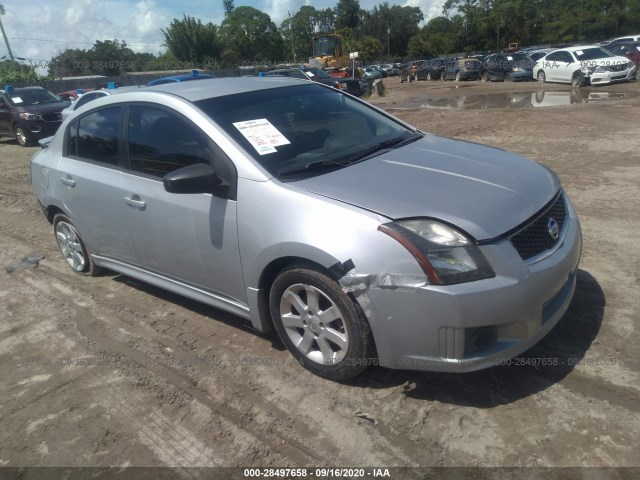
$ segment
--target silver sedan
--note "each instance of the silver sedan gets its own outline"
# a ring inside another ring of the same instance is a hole
[[[572,299],[581,249],[579,220],[556,175],[540,164],[501,150],[426,134],[350,95],[322,85],[282,77],[216,79],[152,87],[93,100],[67,118],[47,147],[35,154],[30,165],[33,187],[67,263],[78,274],[93,275],[104,267],[223,309],[250,321],[258,332],[274,328],[293,356],[312,373],[340,381],[355,376],[374,363],[390,368],[464,372],[489,367],[523,352],[541,339],[561,318]]]

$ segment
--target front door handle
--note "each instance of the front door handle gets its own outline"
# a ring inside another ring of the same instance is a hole
[[[128,205],[138,209],[143,210],[146,208],[146,202],[142,201],[140,197],[137,195],[131,195],[131,197],[124,197],[125,201]]]
[[[68,176],[62,176],[64,177],[60,177],[60,181],[66,186],[72,188],[74,188],[76,184],[76,183],[73,179]]]

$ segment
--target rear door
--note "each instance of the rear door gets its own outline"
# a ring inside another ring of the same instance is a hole
[[[126,221],[122,214],[124,206],[124,193],[122,189],[121,146],[121,137],[123,108],[119,106],[111,106],[93,110],[76,119],[67,126],[63,149],[63,153],[55,179],[60,185],[61,198],[67,211],[87,245],[91,253],[124,261],[128,263],[137,263],[137,255],[134,249]]]

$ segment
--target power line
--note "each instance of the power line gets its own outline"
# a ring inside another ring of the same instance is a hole
[[[72,44],[83,45],[94,45],[95,42],[91,43],[92,42],[80,42],[57,40],[43,39],[37,38],[15,37],[10,37],[11,39],[18,40],[23,40],[36,41],[56,43]],[[129,46],[146,47],[164,47],[164,45],[137,44],[131,44],[127,43],[127,47]]]

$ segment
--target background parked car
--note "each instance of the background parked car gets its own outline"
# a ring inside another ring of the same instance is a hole
[[[202,73],[197,70],[193,70],[190,74],[167,76],[147,82],[147,86],[152,86],[171,83],[177,83],[187,81],[199,80],[206,79],[215,78],[215,76],[210,74]]]
[[[527,51],[526,54],[531,61],[535,63],[537,60],[545,56],[555,50],[556,49],[538,49],[540,50],[535,50]]]
[[[585,45],[556,50],[541,59],[535,64],[533,72],[536,79],[541,83],[549,82],[566,83],[578,87],[590,84],[603,84],[634,79],[637,69],[635,65],[625,57],[615,55],[608,50],[598,45]]]
[[[137,90],[143,87],[139,86],[132,86],[128,87],[110,88],[105,89],[88,91],[87,93],[80,94],[70,106],[61,111],[61,117],[62,121],[72,114],[78,109],[84,105],[96,99],[116,93],[122,93],[128,91]]]
[[[61,123],[61,111],[69,106],[69,102],[61,99],[56,95],[41,87],[14,88],[8,85],[4,90],[0,90],[0,136],[16,138],[21,146],[30,146],[37,140],[53,135]]]
[[[280,76],[296,78],[313,81],[327,85],[359,97],[363,95],[363,89],[360,80],[350,77],[333,77],[321,69],[310,67],[312,68],[299,68],[279,69],[265,72],[265,76]]]
[[[416,61],[411,61],[405,64],[402,69],[400,73],[400,77],[401,83],[413,81],[417,79],[417,71],[422,65],[425,60],[414,60]]]
[[[478,80],[483,69],[483,63],[474,58],[463,58],[452,62],[448,63],[442,72],[441,77],[442,80],[447,80],[452,79],[457,81],[468,80]]]
[[[637,68],[640,66],[640,42],[631,42],[627,43],[622,43],[616,44],[612,46],[606,48],[615,55],[619,56],[623,56],[627,58],[631,61],[636,65],[636,78],[640,77],[640,69]]]
[[[446,68],[447,64],[450,60],[446,58],[438,58],[434,59],[423,61],[417,70],[416,75],[416,80],[436,80],[440,79],[443,71]]]
[[[517,53],[501,53],[489,55],[485,61],[483,70],[481,74],[482,81],[528,81],[533,79],[533,70],[534,62],[524,53],[521,52]]]

